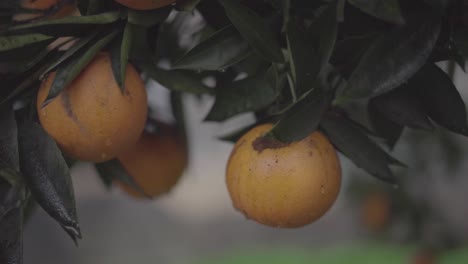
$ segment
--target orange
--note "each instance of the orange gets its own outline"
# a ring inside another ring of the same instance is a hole
[[[390,197],[386,194],[381,192],[377,192],[370,195],[365,199],[363,204],[361,210],[362,221],[364,225],[372,231],[377,232],[381,231],[389,224],[391,216],[391,201]]]
[[[117,2],[129,8],[139,10],[150,10],[160,8],[171,4],[176,2],[176,0],[114,0]]]
[[[118,156],[118,158],[127,172],[142,189],[145,194],[153,198],[170,191],[176,184],[183,173],[187,165],[187,151],[183,140],[179,137],[175,128],[160,124],[158,134],[154,134],[144,133],[136,145],[131,149]],[[118,181],[119,186],[127,193],[136,198],[143,198],[143,195],[124,183]]]
[[[95,57],[70,85],[63,90],[56,98],[44,107],[41,107],[47,97],[55,76],[55,71],[43,80],[37,96],[37,109],[42,126],[47,132],[58,144],[66,154],[75,159],[96,162],[101,162],[109,160],[131,147],[137,142],[144,128],[147,115],[147,97],[144,84],[139,74],[132,65],[128,64],[126,71],[125,91],[123,94],[113,76],[110,58],[107,53],[101,53]]]
[[[303,139],[289,144],[284,144],[274,140],[265,140],[262,136],[272,128],[272,124],[264,124],[254,128],[241,137],[235,145],[228,162],[226,170],[226,180],[229,193],[234,207],[240,211],[248,218],[269,226],[290,228],[303,226],[316,220],[322,216],[331,208],[339,193],[341,182],[341,168],[335,149],[326,137],[320,132],[315,132]]]

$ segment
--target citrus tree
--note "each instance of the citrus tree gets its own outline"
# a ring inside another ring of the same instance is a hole
[[[340,189],[341,171],[336,152],[340,152],[369,174],[385,182],[396,185],[402,180],[391,171],[394,166],[405,167],[404,162],[390,154],[405,128],[431,131],[441,128],[464,136],[468,135],[465,104],[450,77],[434,63],[446,61],[456,62],[463,70],[468,50],[468,19],[464,18],[465,0],[320,0],[42,0],[5,0],[0,3],[0,263],[22,263],[22,228],[32,204],[38,204],[76,241],[81,237],[69,168],[77,161],[93,162],[106,186],[116,184],[134,196],[151,198],[168,191],[177,181],[186,166],[187,158],[182,95],[211,96],[216,100],[206,118],[205,122],[222,122],[239,114],[253,112],[257,122],[224,136],[222,140],[237,142],[227,164],[227,184],[234,206],[247,216],[263,224],[281,227],[298,227],[312,222],[324,214],[334,202]],[[155,80],[171,91],[171,103],[177,124],[163,124],[149,116],[145,80]],[[148,123],[156,127],[155,131],[143,131]]]

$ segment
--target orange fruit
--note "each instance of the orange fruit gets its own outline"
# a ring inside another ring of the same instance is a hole
[[[118,156],[118,158],[127,172],[142,189],[145,194],[153,198],[170,191],[176,185],[183,173],[187,165],[187,150],[183,140],[179,137],[176,129],[167,125],[160,124],[158,134],[154,134],[144,133],[138,142],[134,147]],[[126,184],[119,181],[116,183],[128,194],[136,198],[145,198],[142,194]]]
[[[171,4],[176,2],[176,0],[114,0],[117,2],[129,8],[139,10],[150,10],[160,8]]]
[[[57,97],[44,107],[42,106],[48,95],[55,76],[55,72],[50,74],[43,80],[37,96],[37,109],[42,126],[47,132],[58,144],[66,154],[73,158],[84,161],[101,162],[109,160],[131,147],[137,142],[144,128],[147,115],[147,97],[144,84],[139,74],[130,63],[126,68],[125,90],[123,94],[114,78],[109,55],[101,52],[83,70],[68,87],[63,90]]]
[[[391,201],[390,197],[386,194],[381,192],[371,193],[365,200],[361,208],[361,215],[363,224],[373,232],[377,232],[381,231],[389,224],[391,216]]]
[[[73,15],[79,15],[79,11],[76,5],[75,1],[65,0],[21,0],[21,7],[26,9],[37,10],[41,10],[45,12],[31,13],[19,13],[14,15],[13,18],[14,21],[26,21],[40,18],[44,16],[48,19],[60,18]]]
[[[231,154],[226,169],[226,180],[229,193],[234,207],[240,211],[248,218],[269,226],[290,228],[303,226],[316,220],[322,216],[331,208],[339,193],[341,182],[341,168],[335,149],[326,137],[320,132],[315,132],[303,139],[289,144],[285,144],[270,140],[265,140],[262,136],[272,128],[272,124],[264,124],[253,128],[237,141]]]

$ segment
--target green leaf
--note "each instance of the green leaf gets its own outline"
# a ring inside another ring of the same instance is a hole
[[[171,107],[172,113],[176,122],[176,127],[178,132],[181,134],[185,144],[186,144],[188,140],[187,137],[186,124],[185,126],[186,121],[184,109],[183,98],[183,94],[179,92],[173,91],[171,91],[170,96]]]
[[[95,39],[98,33],[97,31],[96,31],[85,37],[80,39],[72,46],[66,51],[45,70],[42,74],[40,78],[42,80],[45,76],[47,74],[55,69],[70,58],[71,57],[77,52],[87,45],[91,40]]]
[[[133,62],[155,63],[155,57],[154,52],[152,48],[149,43],[150,43],[148,37],[149,33],[149,29],[145,27],[137,25],[132,25],[132,34],[133,36],[132,43],[129,55],[129,59]]]
[[[351,4],[358,8],[364,12],[379,19],[383,20],[390,23],[401,25],[405,23],[405,19],[403,18],[402,13],[400,9],[399,1],[397,0],[348,0],[350,4]]]
[[[440,68],[433,64],[428,64],[422,68],[419,72],[410,79],[408,85],[416,94],[416,95],[422,102],[426,112],[432,120],[441,126],[453,132],[464,135],[468,135],[468,130],[466,110],[465,104],[458,91],[449,77]]]
[[[151,78],[159,83],[163,86],[172,91],[184,92],[196,94],[201,94],[212,93],[212,89],[204,85],[201,80],[201,77],[194,72],[186,70],[164,70],[159,68],[155,65],[150,63],[143,63],[139,64],[146,74]]]
[[[424,108],[419,98],[414,96],[406,85],[405,85],[392,91],[373,98],[369,103],[374,106],[372,108],[384,115],[390,120],[402,126],[407,126],[411,128],[427,130],[433,130],[434,127],[427,116]]]
[[[277,79],[277,73],[272,65],[269,70],[255,76],[251,76],[239,81],[228,83],[223,87],[218,88],[216,92],[216,101],[205,119],[207,121],[223,121],[238,114],[253,111],[259,110],[271,104],[276,98],[278,94],[276,87],[276,83],[272,85],[271,81]]]
[[[0,161],[0,167],[12,169],[19,172],[19,161],[17,133],[17,126],[12,106],[8,104],[3,104],[5,105],[0,106]]]
[[[116,180],[120,181],[128,185],[141,194],[148,198],[151,198],[144,191],[126,171],[122,164],[116,159],[114,159],[109,161],[95,164],[96,169],[103,180],[105,185],[110,186],[113,181]]]
[[[368,104],[368,111],[370,122],[374,131],[376,135],[384,139],[385,139],[386,143],[390,149],[394,148],[402,133],[404,128],[405,127],[394,122],[389,119],[377,109],[375,108],[375,104]]]
[[[42,34],[32,33],[34,34],[18,35],[4,36],[0,36],[0,52],[3,52],[21,48],[32,44],[47,42],[51,42],[53,38],[53,37]]]
[[[21,169],[27,185],[35,199],[47,213],[59,223],[75,242],[81,235],[76,212],[75,202],[72,182],[69,170],[60,150],[55,142],[43,129],[39,124],[31,121],[23,120],[19,125],[19,152]]]
[[[274,137],[282,142],[289,143],[293,141],[301,140],[309,135],[317,129],[324,113],[325,113],[331,103],[332,95],[323,91],[325,90],[317,86],[312,90],[307,93],[288,110],[275,125],[270,132]]]
[[[313,21],[312,25],[308,29],[306,33],[315,38],[314,46],[317,53],[318,59],[319,73],[329,62],[334,49],[337,36],[338,27],[337,16],[337,6],[332,4],[319,14],[319,16]]]
[[[119,19],[121,15],[120,12],[109,12],[103,13],[97,15],[81,16],[69,16],[61,18],[44,20],[39,21],[15,26],[9,28],[9,31],[21,30],[26,29],[33,29],[37,30],[37,28],[42,27],[53,25],[59,25],[63,26],[70,25],[96,25],[113,23]]]
[[[396,183],[397,180],[388,166],[392,164],[393,159],[375,143],[369,139],[367,135],[352,121],[336,113],[330,112],[326,114],[321,123],[321,127],[335,146],[338,149],[346,156],[358,166],[377,178],[390,183]]]
[[[126,72],[129,55],[131,48],[133,36],[133,26],[129,23],[127,23],[120,41],[116,41],[114,45],[112,45],[110,54],[112,69],[114,77],[122,92],[122,94],[125,90],[125,82]]]
[[[141,11],[132,9],[128,9],[128,22],[137,25],[145,27],[150,27],[158,24],[164,21],[168,17],[172,10],[172,6],[168,6],[160,8],[153,10],[145,11]]]
[[[4,62],[7,66],[5,70],[3,68],[0,72],[1,73],[10,74],[14,74],[23,73],[32,69],[44,60],[50,54],[51,50],[46,49],[42,49],[41,51],[36,53],[32,56],[26,59],[19,58],[15,59],[12,61]]]
[[[320,69],[318,59],[314,36],[308,34],[291,20],[290,21],[287,26],[287,36],[288,50],[290,61],[291,72],[295,85],[294,89],[299,95],[313,88],[312,85],[315,80]]]
[[[400,27],[388,34],[384,35],[376,40],[364,55],[356,68],[349,78],[347,85],[340,96],[339,101],[341,102],[349,100],[373,97],[388,92],[404,83],[424,65],[429,57],[434,47],[440,32],[440,19],[432,17],[426,17]]]
[[[11,264],[23,264],[23,241],[22,237],[23,227],[23,216],[21,207],[19,203],[20,198],[18,192],[0,177],[0,263]],[[2,209],[9,209],[4,211],[2,214]]]
[[[232,25],[230,25],[221,29],[200,43],[179,59],[172,65],[173,68],[178,69],[205,70],[221,70],[233,65],[244,59],[251,54],[252,51],[248,43],[244,41],[242,37]]]
[[[118,33],[118,30],[115,30],[110,33],[99,39],[82,49],[82,51],[74,53],[68,60],[59,67],[56,73],[47,98],[42,104],[42,107],[49,103],[65,89],[80,73],[93,59],[95,55],[111,42]]]
[[[256,52],[263,56],[267,60],[273,62],[283,62],[284,60],[282,54],[281,48],[275,35],[275,32],[270,28],[266,22],[253,11],[237,1],[231,0],[219,0],[225,9],[227,15],[233,24],[238,30],[240,33]]]

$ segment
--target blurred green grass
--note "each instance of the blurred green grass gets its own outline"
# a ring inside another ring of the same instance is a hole
[[[417,251],[416,247],[392,245],[361,245],[359,246],[354,246],[324,249],[311,251],[292,249],[275,249],[252,251],[240,251],[228,253],[221,257],[212,258],[198,262],[197,264],[377,264],[407,264],[412,255]],[[468,263],[468,248],[453,250],[445,252],[440,257],[440,264],[461,264]]]

